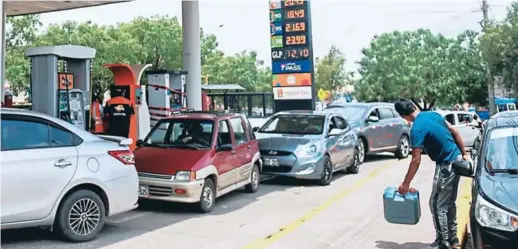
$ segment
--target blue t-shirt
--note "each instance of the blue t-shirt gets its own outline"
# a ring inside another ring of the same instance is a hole
[[[437,163],[445,164],[453,162],[461,153],[450,131],[449,130],[446,122],[440,114],[430,111],[423,112],[420,112],[415,119],[411,131],[411,147],[424,149],[431,159]]]

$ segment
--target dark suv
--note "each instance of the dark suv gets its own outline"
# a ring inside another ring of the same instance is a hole
[[[348,121],[358,137],[358,147],[360,163],[364,161],[365,155],[386,152],[393,152],[397,158],[406,158],[410,153],[409,127],[405,121],[399,115],[395,110],[393,104],[389,103],[342,103],[332,104],[325,109],[325,111],[339,113]]]

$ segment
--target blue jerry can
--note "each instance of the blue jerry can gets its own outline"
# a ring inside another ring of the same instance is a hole
[[[383,195],[384,213],[385,218],[389,223],[414,225],[418,223],[420,219],[421,213],[419,193],[417,190],[414,192],[408,192],[407,194],[403,195],[397,192],[397,188],[391,187],[387,187],[385,190]]]

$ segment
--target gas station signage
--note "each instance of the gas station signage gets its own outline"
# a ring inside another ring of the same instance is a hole
[[[310,2],[302,0],[293,0],[275,1],[271,0],[270,5],[271,55],[272,61],[272,85],[275,100],[298,100],[298,102],[292,101],[293,105],[288,102],[276,103],[276,107],[295,109],[301,108],[306,109],[313,109],[314,89],[313,83],[314,73],[312,50],[311,22],[310,13]],[[301,100],[308,100],[302,104]]]

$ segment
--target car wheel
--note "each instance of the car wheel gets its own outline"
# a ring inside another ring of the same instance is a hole
[[[410,152],[410,145],[408,137],[406,135],[402,135],[399,141],[397,149],[395,153],[395,156],[400,159],[407,158]]]
[[[251,182],[247,185],[245,187],[245,191],[248,193],[254,193],[258,191],[260,182],[260,173],[259,166],[256,164],[254,164],[253,167],[250,178],[251,178]]]
[[[359,163],[362,164],[364,162],[366,154],[367,153],[365,143],[363,139],[359,139],[357,143],[358,155]]]
[[[359,150],[357,146],[355,149],[353,163],[347,169],[347,173],[356,174],[359,172],[360,167],[359,154]]]
[[[319,182],[319,185],[325,186],[330,184],[332,180],[333,174],[333,167],[330,158],[327,156],[324,157],[323,166],[324,167],[323,169],[321,179],[317,182]]]
[[[102,230],[105,220],[105,206],[102,200],[95,192],[88,190],[79,190],[68,196],[61,204],[58,210],[54,227],[55,231],[65,239],[72,242],[83,242],[91,240]]]
[[[205,179],[204,185],[203,185],[199,203],[198,204],[199,211],[203,213],[208,213],[212,211],[214,207],[216,196],[215,185],[213,180],[211,179]]]

